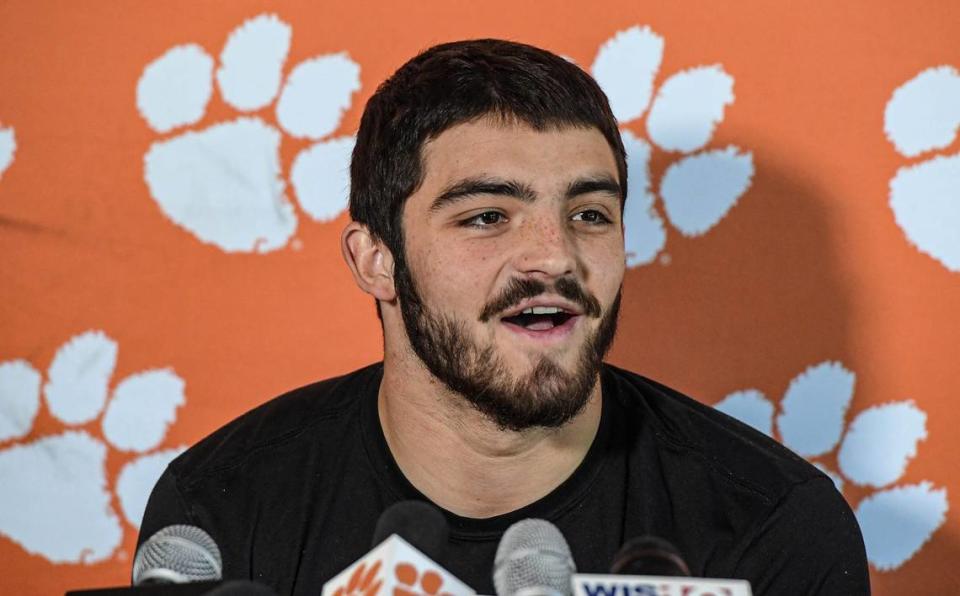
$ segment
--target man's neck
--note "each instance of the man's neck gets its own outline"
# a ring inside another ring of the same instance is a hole
[[[411,362],[405,358],[393,359],[388,356],[378,398],[379,417],[389,449],[404,475],[417,489],[438,505],[458,515],[474,518],[486,518],[514,511],[547,495],[569,477],[584,458],[597,433],[602,406],[600,383],[596,384],[586,405],[574,419],[560,428],[552,429],[536,428],[520,432],[502,430],[430,374],[419,361]]]

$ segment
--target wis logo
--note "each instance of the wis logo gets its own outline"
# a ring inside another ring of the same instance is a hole
[[[682,577],[635,576],[578,574],[573,577],[574,596],[752,596],[748,582],[742,580],[706,579]]]

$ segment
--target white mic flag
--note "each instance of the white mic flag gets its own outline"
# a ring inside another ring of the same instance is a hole
[[[573,579],[573,596],[753,596],[749,582],[742,580],[681,577],[641,576],[598,574],[574,574]]]
[[[357,595],[370,596],[404,594],[411,596],[419,594],[434,594],[438,596],[475,596],[475,591],[396,534],[393,534],[361,558],[324,584],[321,596],[334,596]]]

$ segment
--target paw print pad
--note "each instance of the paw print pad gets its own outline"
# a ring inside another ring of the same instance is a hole
[[[3,174],[13,162],[16,146],[16,140],[14,128],[0,126],[0,179],[2,179]]]
[[[271,252],[288,245],[298,226],[297,211],[285,192],[289,183],[281,168],[280,150],[284,139],[307,140],[312,143],[298,150],[289,175],[300,209],[316,222],[335,219],[348,205],[349,161],[355,137],[332,137],[359,86],[359,66],[344,52],[313,57],[295,65],[284,80],[284,69],[293,29],[275,15],[263,14],[245,21],[228,36],[215,69],[214,59],[198,44],[177,45],[146,66],[137,86],[137,107],[146,122],[157,134],[176,133],[153,143],[145,155],[144,176],[151,196],[168,218],[200,240],[229,253]],[[201,122],[214,95],[214,78],[221,100],[238,113],[237,118],[198,129],[181,129]],[[268,122],[263,111],[272,104],[275,123]]]
[[[793,379],[779,405],[779,409],[758,390],[749,389],[732,393],[715,405],[717,409],[779,439],[796,453],[809,459],[832,479],[841,493],[847,481],[859,486],[876,489],[856,506],[855,513],[863,533],[868,559],[877,570],[886,571],[897,569],[915,555],[945,521],[948,504],[946,488],[935,489],[930,481],[909,485],[895,485],[903,476],[909,463],[916,455],[918,443],[927,438],[926,415],[913,401],[900,401],[871,407],[857,414],[849,425],[844,425],[854,392],[855,375],[838,362],[824,362],[810,367]],[[835,452],[840,473],[830,469],[817,459]]]
[[[53,563],[95,563],[109,558],[123,540],[123,525],[112,504],[115,494],[124,520],[135,530],[140,524],[150,491],[169,462],[184,448],[157,450],[185,400],[183,380],[171,369],[150,369],[130,375],[109,389],[118,354],[117,343],[98,330],[76,335],[57,350],[45,378],[24,359],[0,362],[0,403],[5,404],[0,416],[0,476],[6,480],[0,487],[0,534],[14,541],[29,553],[41,555]],[[29,441],[21,441],[30,435],[41,407],[41,392],[52,417],[66,428],[61,432]],[[128,459],[115,480],[107,478],[106,459],[110,449]],[[92,428],[99,419],[99,433]]]
[[[890,205],[897,224],[905,234],[909,242],[953,272],[960,272],[960,164],[960,152],[947,155],[939,153],[954,144],[960,124],[960,72],[952,66],[939,66],[925,70],[895,90],[886,106],[884,120],[885,135],[900,155],[907,159],[920,158],[915,162],[901,167],[890,182]]]
[[[666,246],[667,234],[663,218],[656,209],[656,196],[661,199],[666,218],[685,238],[704,235],[721,221],[750,187],[754,172],[752,154],[733,146],[717,149],[706,149],[728,106],[734,102],[734,80],[720,65],[698,66],[673,74],[654,93],[655,81],[663,57],[664,39],[649,28],[638,26],[619,32],[601,47],[591,69],[595,78],[608,96],[613,113],[621,125],[628,125],[646,114],[646,130],[652,144],[625,129],[621,131],[627,155],[630,181],[624,216],[627,265],[633,267],[651,263]],[[679,155],[662,176],[656,189],[652,188],[649,164],[654,147]]]
[[[393,592],[393,596],[450,596],[450,594],[441,591],[443,579],[440,574],[432,570],[427,570],[421,574],[413,564],[407,563],[400,563],[395,566],[395,575],[398,583]]]

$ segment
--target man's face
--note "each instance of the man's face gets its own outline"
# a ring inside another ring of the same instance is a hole
[[[538,131],[526,126],[487,118],[453,127],[425,145],[423,153],[424,184],[405,203],[403,215],[405,250],[395,277],[406,332],[412,347],[431,373],[503,428],[520,430],[534,426],[558,427],[580,412],[595,386],[600,364],[613,339],[625,263],[617,167],[612,151],[602,134],[594,128],[567,128]]]

